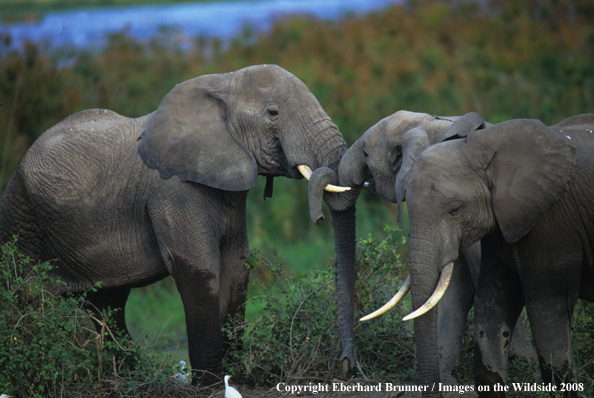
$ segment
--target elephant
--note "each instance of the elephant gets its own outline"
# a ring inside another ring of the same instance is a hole
[[[473,113],[460,117],[441,117],[401,110],[385,118],[367,130],[348,150],[340,162],[338,176],[331,169],[324,172],[326,178],[322,177],[323,169],[318,169],[310,181],[310,208],[312,212],[312,219],[315,223],[322,217],[321,208],[323,186],[330,182],[335,183],[339,181],[341,185],[354,187],[353,192],[359,192],[369,178],[373,178],[368,187],[370,192],[398,205],[398,225],[402,227],[402,213],[401,208],[411,168],[420,153],[430,145],[449,139],[465,132],[484,128],[491,125],[483,120],[481,116]],[[439,363],[441,382],[449,385],[458,384],[454,374],[459,361],[466,320],[473,301],[480,263],[480,243],[463,250],[457,261],[456,272],[446,295],[441,301],[439,308],[438,336],[439,355],[431,359],[431,363]],[[535,356],[522,321],[517,323],[517,328],[512,346],[516,349],[513,354],[532,360]],[[350,192],[343,194],[324,194],[331,209],[339,204],[340,208],[353,206],[358,197]],[[352,338],[352,323],[341,326],[341,333]],[[340,296],[339,303],[352,302],[353,295],[348,291]],[[338,268],[338,277],[350,271]],[[337,244],[337,256],[340,249]]]
[[[494,384],[506,384],[508,373],[508,355],[514,324],[525,305],[544,383],[574,382],[575,378],[570,336],[572,312],[578,298],[594,302],[594,207],[591,199],[594,194],[594,114],[581,114],[548,127],[538,120],[524,119],[512,120],[467,133],[428,147],[421,153],[411,169],[406,195],[410,224],[409,252],[413,313],[403,319],[413,319],[419,360],[438,355],[436,339],[438,313],[434,307],[447,286],[460,252],[480,241],[481,259],[475,298],[475,384],[485,390],[478,395],[493,397],[505,396],[505,391],[494,391]],[[422,383],[439,382],[439,368],[435,366],[419,368]],[[578,396],[576,391],[566,391],[563,396]]]
[[[304,178],[298,169],[309,170],[324,166],[336,170],[347,145],[338,129],[303,82],[277,65],[256,65],[232,72],[199,76],[176,85],[163,99],[155,112],[138,118],[128,118],[106,109],[85,110],[71,115],[41,135],[28,151],[8,184],[0,203],[0,239],[3,243],[17,234],[20,251],[37,261],[57,260],[53,273],[66,282],[68,292],[81,294],[101,282],[100,289],[86,298],[99,311],[110,307],[116,310],[114,322],[121,334],[128,334],[125,322],[125,304],[132,287],[146,286],[171,274],[181,296],[185,313],[191,365],[198,372],[192,383],[213,384],[222,374],[222,356],[228,345],[223,339],[221,324],[234,316],[244,317],[249,272],[244,265],[249,255],[246,221],[246,196],[260,175],[267,177],[266,194],[271,197],[272,177]]]

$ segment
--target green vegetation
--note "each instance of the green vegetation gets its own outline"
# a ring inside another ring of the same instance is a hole
[[[334,268],[330,267],[299,274],[294,276],[287,274],[282,262],[255,255],[249,260],[250,268],[266,268],[273,278],[262,294],[250,296],[250,303],[263,303],[263,310],[260,316],[248,320],[244,323],[235,323],[226,330],[232,341],[238,341],[243,333],[243,350],[231,351],[224,366],[243,384],[255,387],[272,387],[281,382],[299,384],[302,379],[313,382],[327,382],[340,372],[340,354],[342,354],[335,302]],[[355,325],[355,334],[359,375],[374,380],[386,380],[412,382],[416,376],[413,371],[415,364],[412,323],[404,323],[400,321],[410,308],[410,301],[385,315],[380,322],[368,322]],[[373,311],[390,299],[403,282],[402,275],[406,276],[405,266],[406,238],[395,239],[400,233],[387,227],[388,236],[379,242],[369,237],[359,241],[357,259],[356,305],[357,318]],[[394,350],[400,353],[396,359],[392,355]]]
[[[3,245],[1,254],[0,318],[0,391],[7,392],[14,396],[27,397],[72,396],[90,397],[102,394],[116,393],[123,397],[135,397],[152,396],[167,389],[169,384],[175,383],[171,378],[174,368],[170,361],[157,362],[146,348],[128,339],[120,337],[110,328],[109,322],[98,318],[83,305],[85,295],[79,297],[56,295],[55,292],[63,286],[64,282],[51,276],[52,263],[33,264],[17,250],[15,240]],[[93,321],[101,325],[101,331],[97,333]],[[105,313],[105,319],[109,319],[110,313]]]
[[[115,336],[109,327],[109,320],[101,323],[104,333],[95,332],[90,313],[83,309],[82,298],[52,295],[51,288],[64,283],[50,277],[51,264],[41,264],[27,274],[28,259],[21,256],[12,242],[2,248],[3,282],[0,289],[3,310],[0,314],[0,365],[4,371],[0,376],[0,389],[22,396],[91,396],[115,394],[124,397],[164,396],[177,397],[195,396],[197,391],[174,380],[178,359],[187,359],[185,351],[163,343],[159,336],[146,336],[134,342]],[[281,261],[253,254],[248,263],[250,270],[271,276],[270,282],[250,281],[251,288],[257,285],[261,293],[249,295],[248,304],[264,309],[259,315],[242,320],[231,320],[223,331],[232,345],[224,361],[223,367],[244,388],[271,388],[280,382],[289,384],[330,383],[340,372],[339,356],[342,351],[334,301],[334,271],[332,267],[291,275]],[[410,296],[403,303],[375,320],[355,324],[355,338],[357,353],[355,379],[371,383],[386,382],[405,384],[418,384],[412,323],[400,321],[411,309]],[[355,319],[359,318],[383,305],[402,284],[407,274],[407,240],[398,229],[386,227],[387,238],[378,241],[370,236],[359,240],[357,249]],[[594,395],[594,323],[591,303],[580,301],[576,308],[573,325],[573,347],[578,378],[584,385],[584,396]],[[473,384],[473,324],[469,321],[465,335],[460,365],[457,376],[462,383]],[[516,357],[510,364],[510,382],[541,383],[537,365]],[[201,389],[198,396],[212,396],[213,389]],[[167,295],[153,287],[146,294]],[[169,351],[168,355],[155,356],[155,351]]]
[[[225,360],[224,368],[233,374],[236,381],[246,387],[273,387],[280,382],[290,384],[329,383],[341,372],[339,358],[342,351],[334,298],[334,271],[332,267],[293,276],[286,273],[282,263],[257,256],[251,256],[250,267],[266,267],[273,276],[273,283],[267,286],[264,294],[251,296],[250,302],[264,302],[264,310],[259,317],[233,324],[226,330],[232,341],[242,339],[243,350],[231,351]],[[402,322],[402,318],[411,311],[410,295],[402,303],[377,319],[355,324],[355,339],[357,358],[355,377],[361,382],[389,382],[403,384],[419,384],[416,368],[413,326],[412,322]],[[359,240],[357,250],[355,304],[356,320],[385,304],[403,283],[407,275],[407,239],[397,229],[386,227],[387,238],[378,241],[370,236]],[[572,326],[574,358],[577,376],[585,389],[579,396],[594,397],[594,334],[593,303],[579,301],[575,309]],[[474,342],[473,313],[471,309],[465,333],[460,364],[456,376],[463,383],[473,385]],[[508,383],[542,383],[538,363],[515,357],[510,362]],[[522,393],[510,392],[509,396],[526,396]],[[549,396],[536,392],[534,396]],[[524,313],[524,323],[529,323]]]
[[[336,22],[320,21],[305,16],[279,20],[268,33],[256,33],[247,29],[227,45],[215,38],[199,37],[186,49],[176,29],[163,29],[160,35],[145,43],[130,38],[125,32],[110,36],[107,47],[98,52],[68,48],[48,52],[42,43],[29,43],[19,51],[9,49],[10,37],[0,34],[0,192],[4,189],[27,149],[42,132],[74,112],[90,108],[108,108],[131,118],[154,112],[164,95],[177,83],[202,74],[226,72],[254,64],[275,63],[288,70],[304,81],[342,132],[349,145],[381,119],[401,109],[445,115],[459,115],[476,110],[492,123],[512,118],[537,118],[550,125],[576,113],[594,112],[594,7],[589,0],[542,2],[489,0],[489,12],[473,1],[410,1],[359,18],[349,17]],[[335,324],[332,269],[333,239],[329,218],[316,227],[308,220],[307,182],[277,178],[273,198],[263,202],[263,180],[248,196],[248,231],[253,257],[247,322],[227,331],[232,336],[243,329],[245,351],[230,353],[225,364],[245,386],[306,376],[311,381],[325,380],[336,371],[339,339]],[[8,364],[21,373],[15,364],[30,363],[30,369],[47,369],[48,380],[75,380],[79,368],[69,367],[71,363],[84,363],[88,384],[98,381],[98,364],[91,364],[101,350],[106,361],[116,348],[97,341],[92,327],[86,326],[86,347],[78,347],[71,326],[87,317],[77,301],[46,304],[44,300],[58,299],[39,287],[36,315],[3,314],[1,322],[14,322],[7,327],[1,325],[0,368]],[[396,207],[364,193],[357,206],[357,236],[369,237],[359,243],[358,303],[360,314],[381,305],[399,283],[407,257],[404,231],[383,231],[385,223],[394,224]],[[398,309],[376,321],[357,325],[359,364],[358,377],[410,381],[416,377],[410,325],[400,322],[404,309]],[[187,356],[186,348],[176,346],[185,339],[182,305],[170,279],[133,292],[126,309],[132,334],[166,357],[171,348],[176,363]],[[575,356],[580,379],[589,386],[589,396],[594,396],[593,333],[592,306],[580,301],[573,326]],[[70,318],[57,314],[43,323],[64,322],[64,326],[52,326],[51,331],[68,330],[72,332],[46,335],[36,329],[33,335],[47,344],[21,346],[16,342],[35,341],[25,329],[36,327],[36,320],[47,318],[49,309],[69,308]],[[470,324],[459,378],[472,380],[472,352]],[[512,373],[518,380],[533,381],[532,367],[514,361]],[[18,299],[9,288],[2,291],[3,311]],[[59,395],[51,381],[38,381],[32,388]],[[153,381],[173,371],[169,361],[162,373],[153,365],[143,367],[154,370]],[[101,375],[113,376],[112,362],[103,362]],[[126,341],[122,346],[136,354],[142,347]],[[71,352],[53,352],[50,347],[72,347]],[[35,361],[55,355],[47,366]],[[74,345],[55,341],[67,336]],[[278,341],[268,339],[270,330]],[[54,362],[64,368],[50,368]]]

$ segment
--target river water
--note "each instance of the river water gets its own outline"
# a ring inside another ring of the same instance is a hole
[[[25,40],[43,42],[51,49],[65,46],[86,47],[102,47],[108,34],[125,31],[130,35],[141,40],[148,39],[157,34],[162,27],[174,27],[185,37],[212,36],[227,39],[238,34],[245,25],[257,30],[267,30],[276,19],[292,14],[305,14],[318,18],[335,20],[343,16],[351,14],[357,15],[384,8],[399,0],[239,0],[207,3],[184,3],[169,5],[154,5],[79,9],[70,11],[48,12],[39,21],[28,23],[0,24],[0,31],[10,34],[14,46],[20,47]]]

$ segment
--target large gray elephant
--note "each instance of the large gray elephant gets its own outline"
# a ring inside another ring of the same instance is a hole
[[[398,111],[370,128],[351,146],[340,162],[338,180],[332,170],[317,169],[310,181],[310,196],[312,219],[317,222],[321,215],[321,198],[324,184],[339,182],[344,185],[354,187],[354,192],[359,192],[367,179],[372,178],[368,188],[372,194],[379,195],[386,200],[398,204],[398,224],[402,227],[402,215],[401,206],[412,166],[421,152],[429,146],[490,125],[477,114],[469,114],[462,117],[438,117],[427,114],[404,111]],[[480,263],[480,243],[463,250],[457,261],[456,271],[446,295],[439,304],[438,338],[439,356],[430,358],[429,363],[421,363],[420,367],[439,365],[442,383],[451,385],[457,383],[454,374],[459,361],[466,320],[473,301]],[[518,322],[515,337],[512,345],[516,354],[533,360],[534,354],[527,337],[523,322]],[[325,197],[331,208],[353,206],[358,197],[350,193],[337,195],[326,194]],[[354,300],[349,292],[343,294],[339,292],[340,301],[345,302]],[[350,326],[346,323],[341,325],[343,336],[351,333]],[[348,274],[348,270],[338,268],[338,275]],[[337,245],[337,256],[340,249]]]
[[[177,85],[163,100],[155,112],[133,120],[104,109],[87,110],[72,115],[44,133],[29,150],[9,183],[0,203],[0,239],[3,243],[17,233],[19,249],[36,261],[58,260],[54,272],[66,282],[70,292],[83,292],[101,281],[101,289],[87,297],[97,309],[116,308],[115,322],[118,329],[126,333],[124,308],[131,288],[149,285],[171,274],[182,298],[186,319],[191,367],[204,372],[203,384],[211,384],[220,376],[224,343],[220,325],[230,316],[243,315],[249,273],[244,264],[249,255],[246,222],[246,194],[256,183],[257,175],[267,176],[267,190],[270,195],[272,176],[302,178],[297,168],[314,169],[324,166],[336,169],[346,147],[343,137],[303,82],[281,67],[261,64],[229,73],[200,76]]]
[[[470,133],[466,136],[430,146],[422,152],[412,168],[406,194],[410,223],[410,266],[414,313],[404,319],[416,318],[414,326],[419,359],[439,355],[435,337],[437,330],[437,310],[432,308],[445,288],[460,252],[480,240],[482,256],[475,300],[475,381],[478,386],[490,386],[490,392],[482,392],[481,396],[505,396],[505,392],[494,392],[493,384],[507,382],[509,345],[514,325],[522,308],[526,306],[544,383],[570,382],[575,378],[570,336],[572,312],[577,299],[594,300],[594,207],[591,200],[594,195],[594,114],[577,115],[548,128],[538,120],[513,120]],[[439,380],[438,367],[419,369],[423,382]],[[563,395],[577,396],[577,392],[571,391]]]

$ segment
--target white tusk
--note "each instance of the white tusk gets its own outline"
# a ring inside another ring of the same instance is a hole
[[[297,167],[299,171],[304,177],[308,182],[312,174],[312,171],[308,166],[304,165],[298,165]]]
[[[338,193],[345,192],[351,190],[351,188],[349,187],[345,187],[337,186],[330,184],[328,184],[324,189],[325,191]]]
[[[404,322],[420,316],[424,314],[433,308],[437,304],[444,294],[449,284],[452,275],[454,263],[450,262],[443,268],[439,279],[438,284],[430,298],[420,307],[417,310],[403,318]]]
[[[376,317],[386,312],[398,304],[406,295],[409,292],[411,284],[410,279],[410,275],[409,275],[400,289],[393,298],[382,307],[372,313],[367,315],[359,320],[361,321],[365,321]]]
[[[324,187],[325,191],[338,193],[348,191],[352,189],[349,187],[343,187],[330,184],[328,184],[325,188]],[[300,172],[304,177],[308,182],[312,174],[312,171],[308,166],[304,165],[298,165],[297,167]]]

